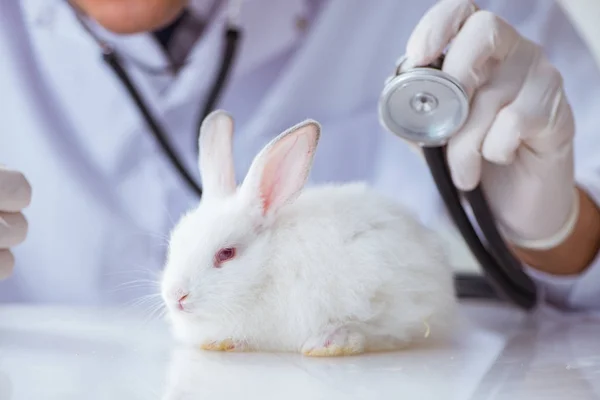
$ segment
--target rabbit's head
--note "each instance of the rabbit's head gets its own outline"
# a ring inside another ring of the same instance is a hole
[[[300,193],[307,179],[320,135],[320,125],[314,121],[307,120],[283,132],[266,145],[254,159],[242,184],[238,187],[235,179],[232,146],[234,126],[232,118],[223,111],[214,111],[203,121],[199,143],[199,167],[204,192],[199,205],[182,217],[171,233],[166,264],[161,284],[161,293],[169,311],[175,313],[186,313],[200,317],[223,316],[236,310],[248,308],[250,302],[256,303],[264,287],[269,284],[268,260],[276,249],[271,248],[270,239],[276,232],[274,224],[282,207],[294,201]]]

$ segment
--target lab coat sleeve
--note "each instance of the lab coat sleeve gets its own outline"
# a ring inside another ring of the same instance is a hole
[[[27,62],[32,53],[31,46],[25,28],[24,16],[21,8],[22,4],[18,1],[0,1],[0,66],[3,71],[14,70],[20,72],[19,77],[23,77],[28,70]]]
[[[575,172],[577,184],[589,194],[596,204],[600,205],[600,114],[600,70],[588,48],[562,10],[556,6],[549,8],[532,38],[544,47],[547,55],[563,76],[566,94],[574,113],[576,125],[575,146]],[[548,301],[561,308],[590,309],[600,310],[600,254],[598,254],[588,268],[578,276],[560,277],[542,273],[529,268],[527,270],[545,293]]]

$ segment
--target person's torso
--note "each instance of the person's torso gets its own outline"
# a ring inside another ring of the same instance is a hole
[[[31,71],[35,102],[25,92],[0,109],[0,120],[8,121],[8,146],[0,149],[1,162],[23,169],[32,183],[34,199],[26,213],[31,227],[27,242],[15,249],[18,263],[14,278],[0,285],[0,300],[62,301],[88,303],[122,301],[155,290],[148,281],[158,278],[169,231],[182,212],[197,203],[148,130],[141,115],[112,71],[102,62],[100,49],[79,25],[64,1],[24,0],[23,5],[26,27],[30,34],[39,72]],[[429,226],[449,226],[440,216],[445,212],[424,162],[400,140],[383,130],[378,121],[377,101],[385,79],[391,72],[414,26],[435,0],[417,2],[382,0],[375,3],[360,1],[247,0],[242,7],[242,46],[231,79],[218,106],[230,112],[236,120],[234,148],[237,178],[241,180],[256,153],[271,137],[308,117],[320,121],[323,131],[309,183],[363,180],[400,201]],[[195,130],[207,91],[217,73],[222,45],[224,13],[220,11],[194,46],[187,65],[174,78],[160,72],[168,64],[159,43],[148,33],[121,38],[102,32],[115,43],[139,91],[160,120],[188,169],[198,181]],[[526,3],[491,0],[480,4],[507,16],[534,39],[553,6],[540,0]]]

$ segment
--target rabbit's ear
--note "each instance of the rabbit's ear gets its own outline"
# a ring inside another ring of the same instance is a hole
[[[200,128],[199,149],[199,165],[200,173],[205,195],[210,196],[222,197],[232,194],[236,190],[235,174],[232,150],[232,145],[234,126],[233,118],[225,112],[220,109],[209,114],[204,120]]]
[[[263,216],[274,213],[283,205],[294,200],[298,196],[308,177],[313,161],[314,155],[320,136],[321,127],[316,121],[307,120],[284,132],[271,141],[255,158],[242,185],[241,193],[250,203],[259,204]]]

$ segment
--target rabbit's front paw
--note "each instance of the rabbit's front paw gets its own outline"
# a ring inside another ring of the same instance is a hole
[[[364,336],[360,333],[349,330],[345,328],[339,328],[332,331],[328,331],[322,334],[314,336],[307,341],[302,348],[302,355],[314,357],[325,357],[346,356],[360,354],[364,352]]]
[[[246,344],[240,341],[236,341],[231,339],[227,339],[223,340],[207,341],[200,345],[201,350],[216,351],[229,351],[227,352],[236,351],[247,351],[247,347]]]

